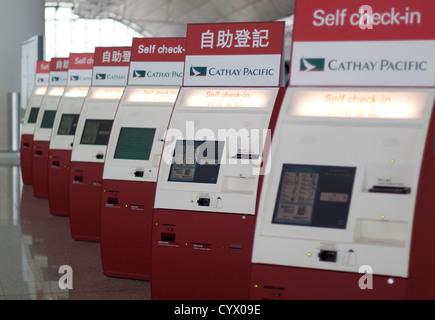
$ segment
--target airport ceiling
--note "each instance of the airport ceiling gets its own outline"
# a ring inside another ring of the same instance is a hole
[[[65,3],[73,4],[73,11],[79,16],[85,18],[111,18],[128,25],[145,36],[162,37],[182,37],[186,35],[186,23],[238,22],[286,20],[286,33],[291,33],[292,25],[291,17],[294,7],[294,0],[176,0],[66,0],[58,1],[46,0],[46,5],[55,5]]]

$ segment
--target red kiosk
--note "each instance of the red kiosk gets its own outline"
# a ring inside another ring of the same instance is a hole
[[[48,198],[48,173],[49,149],[50,139],[56,113],[66,85],[67,80],[68,64],[69,58],[51,58],[50,65],[49,82],[46,93],[42,101],[36,122],[33,143],[33,170],[33,188],[35,197]]]
[[[187,44],[182,87],[176,101],[166,137],[157,183],[153,225],[152,250],[151,294],[153,299],[248,299],[249,272],[258,190],[263,152],[281,102],[284,88],[280,88],[284,79],[283,45],[284,22],[255,23],[189,24],[187,28]]]
[[[165,134],[177,95],[182,82],[185,50],[185,38],[133,38],[128,84],[115,116],[104,165],[101,204],[101,251],[104,274],[110,276],[149,280],[151,271],[151,234],[156,183]]]
[[[125,88],[127,81],[131,51],[131,47],[99,47],[95,48],[92,81],[91,86],[82,107],[73,143],[69,183],[69,214],[71,234],[74,240],[100,241],[100,221],[102,182],[102,177],[107,145],[111,131],[114,117]]]
[[[255,234],[252,263],[250,299],[435,299],[435,258],[430,252],[435,239],[433,230],[435,205],[432,186],[435,176],[434,146],[435,126],[435,24],[432,15],[435,5],[432,1],[343,1],[297,0],[295,10],[290,82],[279,114],[271,150],[270,172],[264,179]]]
[[[42,101],[47,89],[50,69],[50,62],[46,61],[37,61],[35,80],[35,85],[27,103],[22,129],[20,149],[20,161],[23,184],[32,184],[33,176],[33,139],[37,117]]]
[[[54,215],[69,216],[69,181],[70,165],[72,146],[81,109],[91,84],[93,61],[93,53],[71,53],[69,59],[68,75],[66,88],[59,105],[54,122],[49,148],[48,182],[50,214]]]

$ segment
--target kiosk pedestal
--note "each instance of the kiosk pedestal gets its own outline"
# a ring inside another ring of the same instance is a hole
[[[29,99],[26,108],[22,130],[20,146],[20,161],[23,184],[32,184],[33,180],[33,141],[35,130],[35,126],[40,108],[47,89],[49,72],[50,70],[50,62],[46,61],[37,61],[36,68],[35,86]]]
[[[110,276],[147,280],[151,278],[151,250],[153,214],[156,183],[165,135],[182,79],[184,62],[185,38],[135,38],[133,41],[128,83],[116,114],[111,136],[109,141],[103,175],[103,190],[101,202],[101,254],[104,274]],[[143,48],[156,48],[145,52]]]
[[[49,200],[50,212],[52,215],[69,216],[69,189],[70,167],[73,143],[78,121],[83,104],[88,92],[92,77],[93,57],[94,53],[71,53],[69,59],[68,79],[64,94],[60,102],[54,123],[50,142],[48,174]]]
[[[113,121],[126,86],[130,59],[131,47],[95,47],[92,81],[91,86],[82,107],[74,139],[72,152],[69,185],[69,215],[72,239],[100,242],[100,227],[101,205],[103,173],[107,147],[112,130]]]

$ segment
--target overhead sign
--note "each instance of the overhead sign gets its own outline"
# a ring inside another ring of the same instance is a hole
[[[47,86],[49,81],[50,65],[50,61],[37,61],[36,71],[35,80],[35,86]]]
[[[50,61],[49,83],[49,86],[66,86],[67,82],[68,64],[69,66],[69,58],[52,58]]]
[[[292,51],[290,85],[313,85],[400,86],[435,86],[435,20],[432,15],[435,9],[435,2],[428,0],[416,1],[412,0],[392,1],[359,0],[335,1],[307,0],[309,1],[296,1]]]
[[[131,55],[131,47],[96,47],[95,49],[92,82],[92,86],[125,86],[127,83],[128,73]]]
[[[183,86],[280,86],[283,67],[284,22],[272,22],[256,23],[227,23],[205,24],[187,24],[187,44],[183,82]]]
[[[183,71],[186,46],[186,38],[133,38],[132,51],[128,83],[130,85],[174,85],[181,86],[183,77]]]
[[[92,81],[92,72],[94,61],[94,53],[71,53],[69,59],[69,66],[68,71],[67,86],[90,86]]]

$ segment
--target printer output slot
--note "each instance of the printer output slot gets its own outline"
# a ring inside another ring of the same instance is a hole
[[[402,194],[408,194],[411,192],[411,188],[409,187],[389,186],[383,186],[375,185],[367,191],[374,193],[383,193]]]

